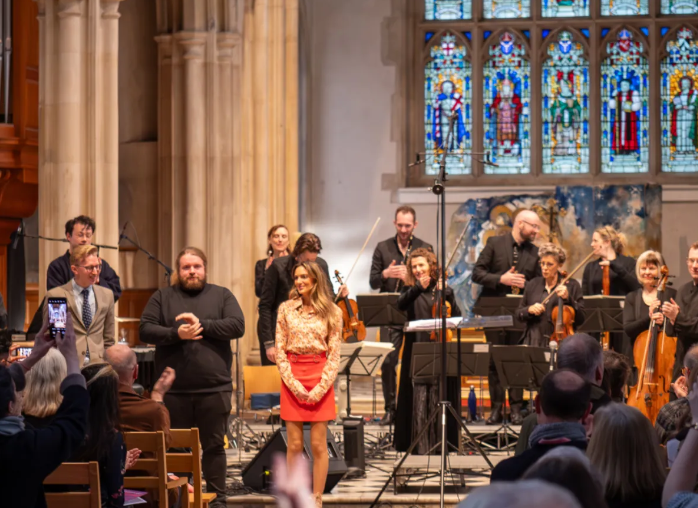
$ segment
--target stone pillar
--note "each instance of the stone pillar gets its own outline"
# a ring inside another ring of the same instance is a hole
[[[298,0],[224,0],[218,3],[186,0],[160,0],[158,6],[159,48],[159,104],[160,254],[166,262],[173,262],[178,251],[188,243],[203,248],[209,258],[208,281],[230,288],[236,296],[246,317],[246,335],[241,344],[244,358],[256,345],[257,302],[254,292],[254,262],[264,256],[267,229],[273,224],[284,222],[293,233],[298,227]],[[183,13],[181,25],[173,19],[176,12]],[[258,362],[259,352],[249,356]]]
[[[118,111],[117,107],[118,33],[118,0],[38,0],[40,27],[40,93],[39,194],[40,234],[49,237],[64,237],[64,222],[77,215],[85,214],[94,218],[98,224],[94,242],[116,246],[118,242]],[[43,296],[46,280],[46,266],[66,250],[66,244],[42,241],[40,245],[40,291]],[[99,254],[118,271],[118,254],[116,250],[103,249]]]

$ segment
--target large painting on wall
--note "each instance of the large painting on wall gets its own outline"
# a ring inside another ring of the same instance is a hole
[[[628,185],[599,187],[579,186],[557,187],[554,192],[534,195],[512,195],[465,201],[452,216],[449,234],[449,245],[453,246],[463,232],[464,228],[468,228],[451,264],[449,284],[454,288],[460,307],[470,314],[481,290],[480,286],[472,283],[472,269],[488,238],[509,233],[518,212],[524,209],[533,209],[539,214],[543,225],[536,243],[540,244],[551,240],[562,245],[569,254],[565,269],[571,270],[589,254],[592,235],[595,229],[604,225],[611,225],[626,236],[628,255],[635,257],[649,248],[658,249],[661,244],[661,186]],[[583,269],[574,276],[581,280]]]

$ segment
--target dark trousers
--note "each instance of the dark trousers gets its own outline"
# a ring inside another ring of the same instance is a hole
[[[224,448],[228,420],[230,415],[232,391],[194,394],[166,394],[163,399],[170,414],[171,428],[178,429],[198,428],[203,452],[202,463],[203,476],[207,484],[207,492],[216,493],[217,497],[210,506],[226,506],[226,475],[227,471],[226,456]]]
[[[494,360],[491,358],[489,366],[488,381],[491,407],[493,408],[497,405],[503,405],[505,401],[505,390],[500,381],[498,373],[495,366]],[[494,345],[514,345],[518,344],[519,336],[518,332],[510,332],[494,330],[485,330],[487,342]],[[509,389],[509,400],[510,406],[521,406],[523,403],[523,389],[517,388]]]
[[[264,344],[261,338],[258,337],[259,346],[260,350],[260,355],[261,365],[265,366],[276,365],[268,359],[266,355],[266,349]]]
[[[399,358],[399,354],[403,339],[403,333],[402,329],[382,327],[380,336],[382,342],[389,342],[393,344],[395,348],[392,352],[388,354],[381,368],[381,373],[382,389],[385,403],[384,408],[386,413],[390,411],[395,411],[396,405],[396,393],[397,389],[396,368]]]

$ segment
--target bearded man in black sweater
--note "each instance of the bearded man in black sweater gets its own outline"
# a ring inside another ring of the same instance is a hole
[[[155,366],[158,376],[167,366],[177,371],[177,377],[169,392],[164,397],[164,402],[170,413],[172,428],[199,428],[203,451],[202,468],[208,491],[217,494],[210,507],[225,507],[226,458],[224,448],[224,439],[231,408],[232,386],[231,374],[232,356],[230,341],[242,337],[245,329],[243,313],[234,295],[226,288],[207,283],[206,278],[207,258],[199,248],[187,247],[178,255],[176,263],[178,281],[172,286],[158,290],[150,299],[141,317],[140,334],[141,341],[156,345]]]

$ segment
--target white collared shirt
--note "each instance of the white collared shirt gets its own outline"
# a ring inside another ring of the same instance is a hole
[[[84,299],[82,292],[84,289],[88,289],[89,292],[88,297],[88,304],[89,304],[93,320],[95,315],[96,309],[96,299],[92,284],[86,288],[79,286],[75,281],[75,279],[72,279],[72,284],[77,310],[78,315],[81,321],[82,320],[83,304]]]

